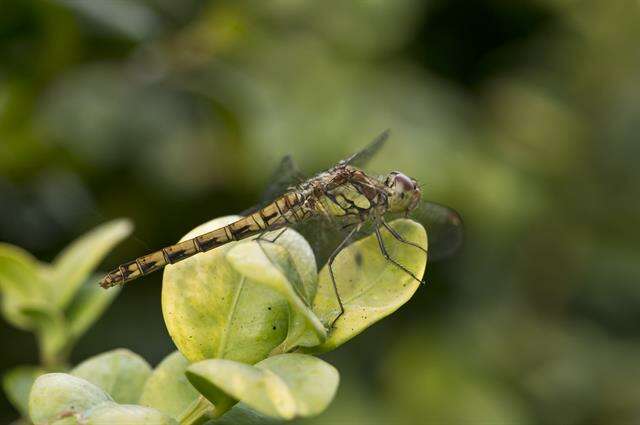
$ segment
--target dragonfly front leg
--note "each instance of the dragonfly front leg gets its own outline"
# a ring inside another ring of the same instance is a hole
[[[390,226],[389,226],[381,217],[380,222],[392,235],[395,239],[402,243],[404,243],[415,247],[421,250],[426,254],[428,253],[427,250],[418,244],[415,243],[407,240],[394,229]]]
[[[375,232],[379,245],[381,252],[385,259],[389,261],[393,264],[401,269],[419,283],[423,283],[423,281],[415,276],[416,275],[409,270],[403,265],[392,258],[390,256],[387,251],[380,233],[379,226],[378,222],[375,227]]]
[[[328,266],[329,272],[333,287],[335,295],[339,305],[340,312],[333,320],[330,325],[332,329],[335,323],[344,313],[344,307],[338,291],[337,285],[332,265],[337,255],[353,236],[362,227],[362,223],[358,223],[349,233],[345,238],[331,254],[328,260]]]

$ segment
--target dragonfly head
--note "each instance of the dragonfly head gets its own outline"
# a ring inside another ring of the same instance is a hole
[[[385,185],[391,189],[391,194],[388,199],[389,203],[389,208],[391,212],[408,212],[414,209],[420,200],[421,196],[421,192],[416,180],[409,177],[402,173],[397,171],[393,171],[385,178]]]

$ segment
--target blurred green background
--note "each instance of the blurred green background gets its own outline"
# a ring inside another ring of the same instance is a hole
[[[103,269],[173,242],[195,226],[214,217],[238,212],[255,203],[280,157],[290,152],[307,174],[324,169],[390,127],[394,137],[373,165],[375,171],[401,170],[423,182],[425,197],[457,208],[466,220],[466,243],[459,256],[427,267],[428,282],[401,311],[325,358],[339,368],[342,378],[337,398],[324,415],[304,423],[550,423],[579,424],[640,422],[640,226],[639,159],[640,151],[640,2],[633,0],[442,0],[350,1],[0,0],[0,240],[21,246],[48,261],[69,241],[101,222],[122,216],[134,219],[137,235],[115,249]],[[114,347],[128,347],[155,364],[174,349],[163,323],[160,306],[160,273],[126,288],[105,315],[72,352],[73,363]],[[0,322],[0,370],[38,361],[34,337]],[[0,423],[18,416],[0,395]]]

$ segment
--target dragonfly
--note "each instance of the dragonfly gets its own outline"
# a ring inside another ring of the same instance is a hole
[[[393,171],[384,176],[371,176],[362,169],[366,164],[385,144],[389,137],[388,130],[378,136],[362,150],[338,162],[335,166],[308,179],[303,179],[289,156],[282,160],[268,193],[278,193],[258,207],[248,211],[239,219],[230,224],[143,256],[123,264],[107,274],[99,283],[104,289],[124,284],[200,253],[206,252],[232,242],[254,237],[259,240],[269,233],[278,233],[268,242],[275,242],[287,229],[319,218],[338,225],[346,234],[328,257],[327,263],[336,299],[340,310],[333,323],[345,312],[333,268],[333,263],[338,254],[367,225],[373,228],[383,258],[419,282],[423,281],[400,262],[390,256],[381,236],[381,230],[385,229],[399,242],[410,245],[427,253],[427,248],[407,240],[387,223],[386,217],[399,214],[416,219],[426,226],[429,237],[428,253],[430,261],[450,257],[461,245],[463,237],[462,217],[454,210],[436,203],[422,200],[421,188],[416,180],[399,171]],[[298,181],[292,184],[291,179]]]

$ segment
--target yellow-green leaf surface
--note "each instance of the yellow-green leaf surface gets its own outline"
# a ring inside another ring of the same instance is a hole
[[[36,378],[46,372],[41,367],[35,366],[18,366],[5,373],[3,377],[3,387],[5,394],[14,407],[24,416],[28,417],[28,403],[30,390]]]
[[[29,319],[36,334],[40,351],[40,357],[42,362],[48,367],[54,367],[58,366],[64,362],[68,354],[70,348],[69,343],[69,334],[63,314],[53,306],[42,301],[36,302],[26,302],[21,308],[21,313]]]
[[[57,420],[76,415],[81,414],[87,410],[104,402],[112,402],[111,397],[100,388],[83,379],[62,373],[50,373],[38,377],[34,383],[29,397],[29,411],[32,422],[36,425],[53,423]]]
[[[229,360],[219,359],[207,360],[193,364],[187,370],[187,376],[193,385],[206,397],[217,397],[219,393],[223,392],[261,413],[275,418],[288,419],[317,415],[325,409],[334,397],[339,381],[339,374],[334,367],[315,357],[302,354],[284,354],[270,357],[253,366]]]
[[[0,243],[0,299],[3,315],[13,325],[22,329],[34,329],[33,321],[22,313],[21,309],[29,302],[44,302],[50,298],[49,287],[44,280],[41,264],[27,252],[16,246]]]
[[[126,404],[137,403],[144,386],[151,373],[151,369],[147,362],[138,355],[126,349],[118,349],[100,354],[86,360],[74,368],[70,373],[74,376],[84,379],[98,386],[112,397],[115,402]]]
[[[281,352],[285,352],[297,345],[308,346],[316,346],[326,338],[326,332],[323,325],[307,304],[310,303],[310,295],[307,288],[311,285],[305,286],[299,274],[291,256],[298,257],[295,246],[289,251],[282,246],[266,242],[255,242],[251,243],[240,244],[230,249],[226,257],[235,270],[252,281],[262,284],[274,290],[287,300],[291,310],[287,338],[278,348]],[[285,240],[288,238],[285,233],[281,238]],[[318,279],[315,275],[309,279]],[[313,263],[315,268],[315,260],[312,255]]]
[[[130,234],[133,227],[130,221],[122,219],[109,222],[97,227],[76,240],[59,254],[52,264],[51,284],[53,288],[53,302],[63,308],[69,303],[81,285],[85,282],[89,275],[115,245]]]
[[[78,422],[79,424],[98,425],[178,425],[174,419],[158,410],[137,405],[133,405],[112,403],[105,402],[85,412]]]
[[[265,251],[271,255],[270,262],[265,262],[264,251],[252,248],[239,248],[241,244],[259,247],[255,241],[231,243],[165,268],[163,281],[162,300],[163,315],[169,332],[178,349],[191,361],[198,361],[209,358],[226,358],[248,363],[254,363],[263,359],[287,338],[288,332],[290,307],[287,299],[275,287],[265,284],[261,274],[272,277],[278,275],[297,280],[296,284],[288,282],[296,288],[305,288],[306,293],[312,292],[312,287],[315,283],[314,275],[315,263],[307,242],[293,230],[288,230],[275,244],[261,243]],[[238,217],[226,217],[213,220],[193,230],[182,239],[188,239],[218,228],[234,221]],[[239,261],[238,254],[244,249],[248,254],[259,253],[259,257]],[[252,261],[259,261],[261,270],[255,270]],[[227,254],[237,248],[241,250],[231,255],[231,262]],[[282,254],[282,246],[288,252],[288,256]],[[260,278],[256,280],[256,271]],[[309,282],[304,284],[303,278]]]
[[[70,337],[76,340],[81,337],[84,333],[102,314],[120,292],[121,287],[110,288],[107,292],[96,284],[99,280],[99,276],[93,275],[80,288],[66,310],[65,314]]]
[[[97,425],[178,424],[172,418],[157,410],[147,407],[117,403],[102,389],[88,381],[72,375],[61,373],[51,373],[40,376],[33,385],[29,400],[29,411],[32,422],[36,425],[45,424],[66,425],[76,424]]]
[[[209,425],[270,425],[280,424],[283,422],[276,419],[262,414],[250,408],[242,403],[238,403],[221,417],[207,423]]]
[[[313,352],[323,352],[331,350],[352,338],[374,323],[392,313],[410,299],[421,284],[382,256],[375,234],[369,236],[352,244],[340,252],[333,265],[339,292],[346,312],[337,320],[326,341],[322,344],[307,350]],[[381,232],[386,249],[391,257],[411,271],[419,278],[423,276],[427,261],[425,253],[416,247],[398,241],[384,228]],[[330,324],[340,311],[334,293],[327,265],[321,271],[319,276],[318,291],[313,304],[313,309],[325,324]],[[406,239],[427,248],[427,236],[423,227],[416,222],[406,219],[398,219],[389,224]]]
[[[147,380],[139,400],[139,404],[157,409],[177,420],[182,414],[199,396],[199,394],[186,378],[185,372],[189,364],[188,360],[177,350],[164,359],[155,369],[151,375]]]

